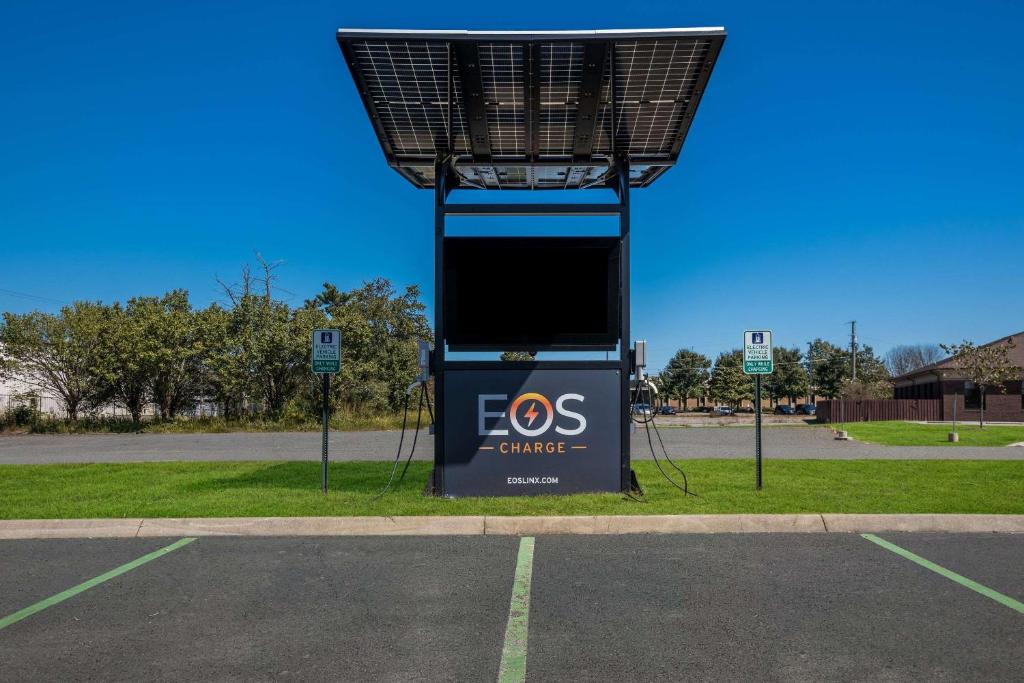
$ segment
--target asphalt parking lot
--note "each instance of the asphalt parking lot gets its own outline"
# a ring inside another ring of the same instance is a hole
[[[50,597],[173,543],[179,539],[0,541],[0,677],[6,680],[452,680],[494,680],[521,656],[528,680],[1020,680],[1024,655],[1024,615],[1013,602],[1024,600],[1024,536],[1000,534],[887,534],[884,540],[981,584],[1005,601],[981,593],[857,534],[751,534],[616,536],[462,537],[198,538],[57,603]],[[523,639],[510,626],[510,601],[525,590],[529,607],[512,612]],[[42,601],[43,608],[11,623],[9,615]],[[523,546],[533,542],[532,561],[524,561]]]
[[[190,434],[34,435],[0,436],[0,464],[111,462],[184,460],[208,461],[225,460],[279,460],[320,459],[320,433],[301,432],[263,433]],[[896,447],[835,440],[828,429],[808,426],[771,426],[764,429],[765,458],[815,459],[1024,459],[1024,448],[990,447]],[[666,427],[658,429],[672,458],[753,458],[754,432],[753,427],[713,427],[679,428]],[[400,439],[396,431],[369,431],[365,432],[333,432],[329,435],[332,460],[391,460]],[[650,459],[650,449],[645,431],[641,426],[631,437],[633,459]],[[420,433],[415,459],[432,459],[433,441],[431,435]],[[411,446],[407,437],[404,453]]]

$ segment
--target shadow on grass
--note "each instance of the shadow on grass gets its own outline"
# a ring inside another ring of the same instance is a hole
[[[181,487],[183,491],[197,492],[217,492],[232,489],[291,489],[307,491],[319,491],[321,484],[321,466],[319,462],[280,462],[261,465],[249,472],[232,476],[213,476],[189,483]],[[391,472],[392,462],[346,462],[330,464],[329,481],[330,488],[356,494],[377,495],[385,485]],[[422,491],[427,482],[432,464],[425,462],[412,462],[404,480],[399,484],[393,484],[392,489],[398,491]],[[396,482],[403,469],[400,464],[395,476]]]

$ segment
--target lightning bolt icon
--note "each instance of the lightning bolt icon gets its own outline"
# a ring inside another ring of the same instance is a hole
[[[528,418],[528,428],[530,428],[537,417],[539,412],[535,410],[536,401],[530,403],[531,404],[527,410],[524,414],[525,417]]]

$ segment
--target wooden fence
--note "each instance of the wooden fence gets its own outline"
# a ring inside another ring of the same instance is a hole
[[[882,400],[832,400],[818,401],[816,409],[817,422],[825,423],[897,420],[942,421],[942,399],[884,399]]]

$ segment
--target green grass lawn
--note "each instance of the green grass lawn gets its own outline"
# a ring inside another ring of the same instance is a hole
[[[617,494],[447,500],[421,496],[431,465],[414,462],[404,483],[381,500],[373,499],[386,480],[391,464],[379,462],[344,462],[331,465],[332,492],[326,497],[319,492],[319,462],[187,462],[96,464],[0,465],[0,519],[62,518],[421,515],[658,514],[848,512],[873,513],[1024,513],[1024,461],[882,461],[770,460],[765,463],[763,492],[755,492],[753,462],[734,460],[700,460],[683,463],[692,489],[702,497],[684,497],[661,478],[653,462],[633,463],[648,502],[637,503]]]
[[[977,424],[961,423],[957,425],[957,430],[960,435],[959,443],[949,443],[947,436],[952,429],[951,424],[921,424],[898,421],[885,421],[883,422],[863,422],[847,423],[845,427],[851,437],[863,442],[897,446],[1003,446],[1013,443],[1024,441],[1024,426],[987,426],[982,429]]]

